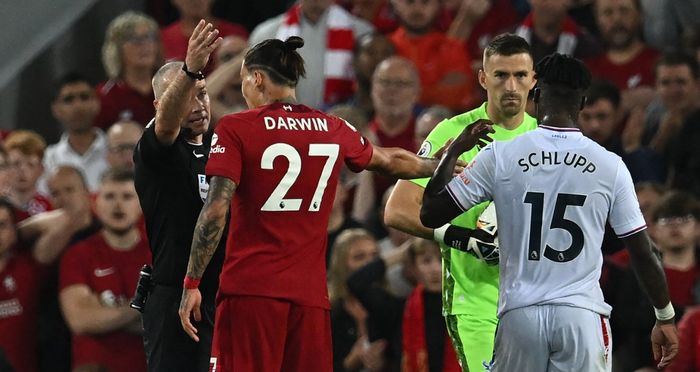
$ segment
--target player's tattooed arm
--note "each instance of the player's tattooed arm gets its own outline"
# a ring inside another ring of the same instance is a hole
[[[226,222],[226,218],[233,195],[237,185],[230,179],[223,177],[213,176],[210,182],[210,186],[206,202],[200,213],[194,232],[187,271],[187,276],[193,278],[201,278],[220,241]]]

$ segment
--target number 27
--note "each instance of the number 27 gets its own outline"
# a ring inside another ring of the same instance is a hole
[[[275,159],[279,156],[285,157],[288,161],[289,165],[286,173],[261,208],[262,211],[297,211],[301,209],[302,198],[285,198],[286,194],[295,182],[301,171],[302,161],[298,151],[291,145],[284,143],[277,143],[266,148],[261,158],[261,168],[271,170]],[[339,144],[310,144],[308,156],[323,156],[327,158],[314,193],[309,206],[309,211],[314,212],[319,211],[325,189],[339,153]]]

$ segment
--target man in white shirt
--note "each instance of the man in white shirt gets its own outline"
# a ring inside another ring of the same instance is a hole
[[[452,169],[458,156],[475,145],[492,129],[486,121],[469,126],[453,143],[425,190],[420,219],[426,227],[440,227],[462,212],[485,200],[495,201],[500,237],[499,327],[496,335],[493,371],[611,371],[609,321],[611,307],[605,303],[598,283],[602,264],[601,246],[606,220],[630,250],[631,262],[656,311],[657,322],[652,333],[653,352],[662,369],[678,352],[678,337],[664,274],[652,248],[629,173],[621,159],[582,135],[575,123],[584,99],[583,93],[591,81],[590,71],[578,60],[557,53],[542,59],[536,69],[539,88],[534,93],[540,127],[509,142],[495,142],[485,147],[461,175],[452,178]]]
[[[105,135],[100,129],[93,127],[93,123],[99,112],[100,104],[93,87],[87,79],[77,73],[69,73],[59,80],[55,97],[52,103],[52,112],[55,118],[62,124],[64,131],[59,142],[48,147],[45,152],[43,161],[44,165],[44,174],[39,182],[39,191],[43,194],[47,195],[46,177],[52,173],[55,168],[61,165],[69,165],[78,169],[83,173],[90,192],[97,192],[101,175],[108,169],[107,156],[108,147]]]
[[[251,47],[267,39],[276,39],[285,40],[290,36],[300,36],[305,40],[305,47],[298,50],[305,62],[306,77],[301,79],[296,89],[299,102],[314,108],[324,108],[350,99],[352,95],[353,66],[352,62],[354,42],[361,36],[374,30],[371,24],[350,14],[331,0],[300,0],[285,13],[265,21],[256,27],[248,40]]]

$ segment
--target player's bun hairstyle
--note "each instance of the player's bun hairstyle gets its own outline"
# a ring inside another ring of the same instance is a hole
[[[257,69],[265,71],[273,82],[279,85],[285,85],[291,87],[295,87],[301,77],[305,76],[304,60],[296,50],[304,46],[304,40],[300,37],[296,36],[292,36],[283,41],[276,39],[268,39],[256,45],[247,52],[244,58],[244,66],[249,70],[255,70]]]
[[[587,89],[590,85],[592,80],[592,76],[589,70],[582,61],[572,57],[558,53],[554,53],[543,58],[535,67],[536,77],[538,81],[538,85],[548,86],[552,88],[566,89],[581,93]]]

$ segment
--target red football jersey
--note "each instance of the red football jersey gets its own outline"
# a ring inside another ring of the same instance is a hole
[[[107,306],[115,306],[127,304],[135,292],[140,269],[145,264],[151,262],[151,254],[146,239],[141,239],[133,249],[126,251],[119,251],[108,246],[101,232],[99,232],[69,248],[63,255],[60,265],[59,291],[72,285],[84,284],[100,297],[100,301]],[[111,371],[133,372],[146,371],[145,355],[141,336],[124,331],[116,331],[98,335],[81,334],[72,336],[73,367],[85,364],[97,364],[105,367]]]
[[[226,258],[220,280],[220,294],[251,295],[285,299],[301,305],[329,308],[326,280],[325,256],[328,221],[340,172],[344,162],[354,172],[362,171],[372,158],[373,146],[345,121],[302,105],[275,103],[260,108],[226,116],[220,120],[216,128],[206,170],[207,175],[227,177],[238,185],[232,202]]]
[[[137,91],[122,80],[110,80],[100,84],[96,89],[98,97],[100,100],[100,112],[94,122],[94,126],[106,130],[115,123],[121,120],[131,120],[141,124],[145,127],[155,115],[155,109],[153,105],[154,97],[154,93],[150,90],[148,94],[143,94]]]
[[[615,85],[618,89],[623,90],[630,89],[642,86],[649,86],[653,87],[655,83],[654,73],[656,60],[658,59],[658,52],[650,48],[646,48],[629,62],[622,64],[615,64],[609,59],[605,53],[586,61],[594,78],[601,80],[606,80]]]
[[[31,372],[36,371],[36,327],[39,298],[39,292],[46,269],[35,262],[29,253],[21,253],[10,258],[4,269],[0,271],[0,336],[0,347],[10,363],[16,371],[26,371]]]

